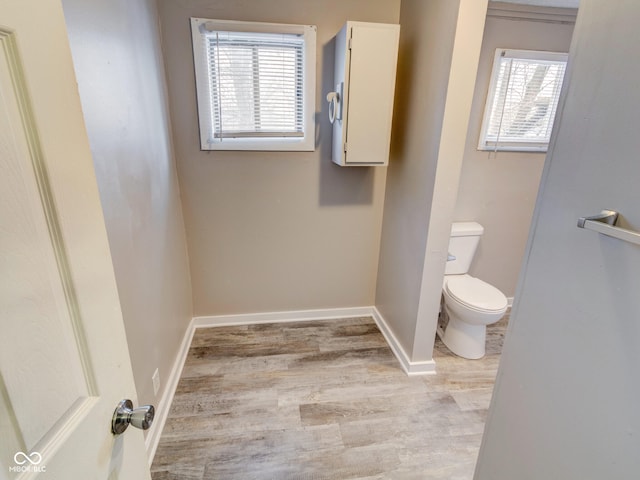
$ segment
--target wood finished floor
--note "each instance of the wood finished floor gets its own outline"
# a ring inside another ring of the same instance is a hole
[[[251,479],[261,480],[430,479],[471,480],[495,377],[507,319],[488,328],[487,356],[481,360],[469,361],[453,356],[437,339],[434,355],[438,373],[432,376],[409,377],[404,374],[373,320],[368,318],[210,328],[196,331],[152,467],[152,480]]]

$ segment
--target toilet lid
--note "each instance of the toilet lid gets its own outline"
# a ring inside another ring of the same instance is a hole
[[[474,309],[489,311],[496,311],[506,309],[508,302],[504,294],[499,290],[493,286],[479,279],[466,275],[448,277],[446,284],[446,288],[449,294],[457,301]]]

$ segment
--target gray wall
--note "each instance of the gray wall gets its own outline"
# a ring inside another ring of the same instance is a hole
[[[547,21],[531,18],[553,10],[528,7],[510,7],[511,15],[522,18],[504,18],[505,10],[508,6],[503,4],[500,11],[490,9],[486,23],[471,116],[466,143],[463,165],[454,217],[456,221],[477,221],[485,227],[485,233],[482,238],[470,273],[494,285],[509,297],[513,297],[523,256],[546,153],[518,152],[489,152],[476,150],[478,142],[494,56],[496,48],[506,48],[568,52],[574,25],[559,23],[558,20],[573,21],[575,12],[558,10],[554,16],[546,15]]]
[[[375,304],[406,351],[411,356],[416,325],[429,216],[445,102],[445,92],[448,83],[459,1],[442,0],[438,1],[402,0],[400,20],[401,26],[396,93],[390,159],[388,170],[377,287]]]
[[[391,155],[388,173],[376,300],[377,307],[411,361],[427,361],[431,359],[450,225],[452,218],[477,65],[487,1],[467,0],[403,0],[401,7],[401,27],[399,64]]]
[[[346,20],[398,23],[400,0],[296,0],[258,1],[158,0],[159,5],[173,125],[173,132],[183,203],[192,277],[194,310],[195,315],[210,315],[371,305],[374,301],[386,168],[341,168],[331,163],[331,131],[325,94],[333,89],[334,37]],[[199,150],[196,104],[189,20],[191,16],[220,19],[317,25],[317,80],[316,84],[317,146],[315,152],[203,152]]]
[[[640,148],[640,92],[637,87],[640,72],[639,49],[640,3],[635,0],[581,0],[569,61],[568,84],[561,98],[559,113],[545,167],[524,266],[506,338],[475,476],[476,480],[602,480],[625,480],[639,477],[640,468],[640,377],[637,370],[640,363],[640,305],[637,298],[640,287],[640,246],[575,227],[578,217],[597,213],[603,208],[618,208],[622,214],[621,227],[640,230],[637,183],[640,173],[637,153]]]
[[[139,401],[155,402],[151,378],[155,368],[159,368],[162,384],[160,397],[191,316],[191,295],[186,246],[178,186],[172,151],[162,58],[160,54],[156,7],[152,0],[101,1],[64,0],[63,4],[85,120],[94,161]]]

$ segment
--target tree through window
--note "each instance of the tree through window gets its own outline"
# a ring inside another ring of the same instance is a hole
[[[507,150],[546,151],[549,141],[565,72],[567,55],[560,53],[497,49],[478,148],[482,150]]]

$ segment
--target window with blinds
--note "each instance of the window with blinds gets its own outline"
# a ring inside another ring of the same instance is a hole
[[[547,150],[555,117],[567,62],[567,54],[561,53],[497,49],[495,57],[478,148],[482,150],[537,151],[543,152]]]
[[[315,27],[192,19],[193,40],[201,140],[201,149],[209,150],[314,150],[315,76]]]

